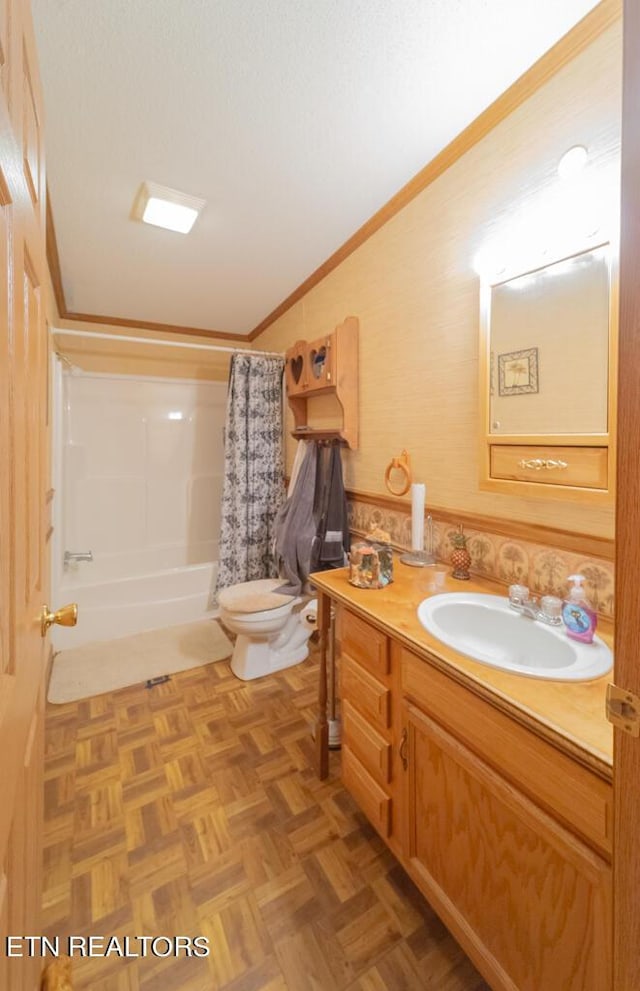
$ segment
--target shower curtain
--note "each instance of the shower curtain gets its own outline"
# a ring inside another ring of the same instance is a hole
[[[215,593],[233,584],[268,577],[277,577],[273,552],[275,517],[285,497],[283,451],[283,358],[235,353],[231,363],[225,429],[225,454],[221,522],[219,566]]]

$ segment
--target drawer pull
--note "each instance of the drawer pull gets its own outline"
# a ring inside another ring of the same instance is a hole
[[[408,732],[406,726],[402,732],[399,750],[399,754],[404,770],[407,770],[408,764]]]
[[[522,469],[526,469],[538,471],[545,469],[564,469],[568,468],[568,463],[562,460],[554,459],[532,458],[534,459],[524,459],[520,460],[518,466]]]

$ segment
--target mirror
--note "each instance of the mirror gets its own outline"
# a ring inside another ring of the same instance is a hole
[[[489,287],[489,434],[494,435],[528,435],[606,434],[608,429],[609,337],[609,268],[608,245],[602,245]]]

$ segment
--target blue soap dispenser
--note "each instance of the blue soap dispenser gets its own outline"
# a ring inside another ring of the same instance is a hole
[[[571,575],[567,581],[574,582],[563,604],[562,615],[568,637],[584,643],[592,643],[597,625],[597,615],[587,600],[583,584],[585,578],[581,575]]]

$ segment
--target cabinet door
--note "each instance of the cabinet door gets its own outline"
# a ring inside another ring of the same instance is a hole
[[[406,861],[413,878],[496,991],[608,991],[610,987],[610,917],[611,871],[606,863],[487,766],[435,722],[407,703],[404,712],[408,734]]]

